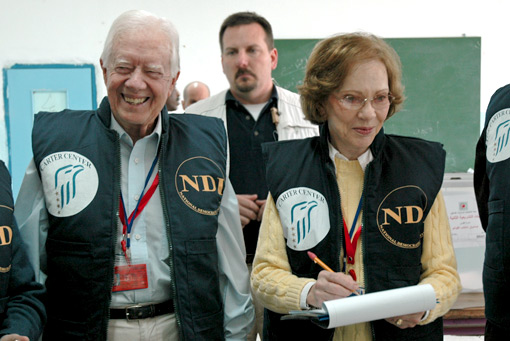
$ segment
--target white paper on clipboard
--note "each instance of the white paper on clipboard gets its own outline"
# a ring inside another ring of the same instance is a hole
[[[286,315],[283,319],[311,319],[317,324],[324,328],[334,328],[359,323],[371,321],[430,310],[434,308],[436,304],[436,296],[433,287],[429,284],[424,284],[383,291],[323,302],[322,309],[318,309],[305,311],[291,311],[290,315]]]

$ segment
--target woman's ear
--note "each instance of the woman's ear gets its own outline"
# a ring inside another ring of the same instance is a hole
[[[324,122],[327,120],[327,113],[325,108],[323,104],[319,104],[317,108],[317,112],[319,115],[321,121]]]

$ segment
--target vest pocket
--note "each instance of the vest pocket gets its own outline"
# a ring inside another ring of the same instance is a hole
[[[9,299],[9,297],[5,297],[0,299],[0,314],[3,314],[5,312],[5,308],[7,303]]]
[[[92,249],[90,243],[72,242],[48,238],[46,244],[47,256],[47,278],[46,283],[48,299],[51,303],[48,307],[48,315],[60,324],[66,321],[69,323],[77,323],[87,321],[89,317],[91,300],[97,293],[97,285],[92,284],[98,282],[103,282],[98,276],[105,273],[99,269],[92,256]],[[81,305],[79,309],[75,308],[77,304]]]
[[[207,339],[210,340],[215,339],[214,334],[214,330],[222,330],[222,328],[217,328],[223,325],[224,315],[222,310],[211,315],[194,319],[193,321],[196,333],[203,333],[204,336],[207,336]],[[221,333],[216,337],[221,338]]]
[[[48,317],[47,325],[43,333],[46,340],[52,338],[61,339],[65,337],[76,340],[86,340],[87,330],[87,326],[85,322],[80,322],[70,321],[63,319],[51,317]]]
[[[208,239],[206,240],[195,240],[186,242],[186,258],[188,279],[188,292],[189,302],[194,321],[198,323],[202,318],[210,321],[211,317],[220,312],[222,316],[222,303],[219,288],[219,275],[216,239]]]
[[[504,200],[495,200],[488,202],[488,206],[489,214],[499,213],[503,213],[504,211]]]
[[[83,283],[82,281],[88,280],[92,274],[89,270],[92,266],[92,248],[89,243],[65,241],[47,238],[46,248],[48,256],[48,277],[51,277],[52,275],[61,276],[65,275],[64,282],[68,283],[73,282]]]
[[[388,281],[392,282],[392,287],[397,288],[414,285],[416,285],[419,281],[421,270],[421,266],[395,266],[388,270],[387,273]]]
[[[486,256],[484,264],[484,268],[493,268],[496,272],[503,271],[504,262],[502,261],[505,257],[510,250],[510,241],[504,239],[509,237],[505,235],[505,223],[510,217],[505,214],[505,200],[494,200],[488,202],[488,226],[486,236],[486,249],[490,249],[490,252],[486,252]]]
[[[82,255],[86,256],[91,254],[91,247],[90,243],[79,242],[67,241],[49,238],[47,240],[47,250],[48,254],[52,254],[57,255],[62,254],[66,254],[68,253],[76,255]]]

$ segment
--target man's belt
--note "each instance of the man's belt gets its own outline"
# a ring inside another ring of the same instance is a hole
[[[172,299],[162,303],[146,305],[135,305],[124,308],[110,308],[110,319],[124,319],[129,320],[150,318],[174,312],[174,307]]]

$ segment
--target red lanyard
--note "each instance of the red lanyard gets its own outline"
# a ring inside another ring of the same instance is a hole
[[[158,158],[158,155],[156,155],[145,181],[144,188],[142,189],[141,198],[138,202],[134,210],[130,215],[128,219],[123,199],[122,190],[120,194],[119,207],[119,215],[121,222],[123,226],[121,246],[123,252],[127,262],[130,262],[129,248],[130,250],[130,236],[132,228],[133,223],[136,218],[143,210],[147,204],[154,193],[159,183],[159,174],[156,175],[150,187],[144,195],[145,189],[150,178],[152,174]]]
[[[344,233],[346,256],[345,258],[348,264],[354,264],[355,260],[355,255],[357,247],[357,243],[362,231],[362,223],[359,227],[355,232],[355,226],[359,216],[361,209],[363,196],[362,196],[359,203],[352,225],[351,230],[349,231],[346,224],[345,219],[343,219]],[[348,272],[354,280],[357,280],[355,271],[352,269]],[[346,264],[344,259],[344,272],[346,269]]]

